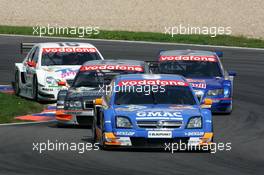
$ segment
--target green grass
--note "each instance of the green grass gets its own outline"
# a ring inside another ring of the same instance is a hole
[[[0,93],[0,123],[7,123],[16,122],[19,120],[15,120],[14,117],[28,114],[41,112],[44,106],[36,102],[24,99],[20,97],[15,96],[15,95]]]
[[[242,36],[219,35],[213,38],[207,35],[174,35],[174,37],[163,33],[143,32],[139,32],[117,31],[112,31],[100,30],[100,33],[97,35],[86,35],[85,38],[104,39],[124,40],[141,41],[152,41],[161,42],[180,43],[199,44],[206,45],[210,45],[233,46],[246,47],[257,48],[264,48],[264,40],[258,39],[247,38]],[[6,26],[0,26],[0,34],[10,34],[29,35],[33,35],[33,31],[34,31],[32,27],[28,27]],[[58,37],[71,37],[78,38],[78,35],[51,35]],[[49,34],[44,36],[50,36]]]

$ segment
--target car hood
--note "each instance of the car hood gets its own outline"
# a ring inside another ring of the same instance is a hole
[[[151,119],[155,120],[164,119],[178,119],[180,120],[184,118],[188,118],[192,116],[197,116],[201,115],[201,113],[200,109],[197,105],[193,106],[189,105],[115,105],[114,108],[115,115],[126,116],[135,119],[139,120],[144,119]]]
[[[47,76],[50,76],[56,79],[63,80],[74,79],[74,78],[80,67],[79,65],[74,65],[70,66],[43,66],[42,68],[47,74]]]
[[[203,79],[196,79],[198,78],[192,79],[188,78],[187,81],[191,84],[194,89],[217,89],[222,88],[224,80],[223,78],[219,78]]]

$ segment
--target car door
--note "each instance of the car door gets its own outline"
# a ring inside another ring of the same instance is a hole
[[[38,57],[39,49],[38,47],[34,47],[32,50],[32,51],[28,56],[28,60],[27,60],[25,76],[26,78],[26,82],[29,87],[31,87],[33,83],[33,76],[35,75],[38,61]]]

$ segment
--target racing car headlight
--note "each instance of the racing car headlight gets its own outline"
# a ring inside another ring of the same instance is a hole
[[[119,128],[132,128],[132,124],[129,118],[128,118],[124,116],[116,116],[116,127]]]
[[[209,90],[207,93],[208,96],[213,96],[222,95],[224,91],[223,89],[216,89],[212,90]]]
[[[189,121],[187,125],[187,129],[195,129],[202,128],[202,117],[200,116],[196,116],[198,117],[193,117],[189,119]]]
[[[230,88],[229,87],[225,87],[224,90],[224,97],[229,97],[231,92],[230,93]]]
[[[45,78],[47,79],[46,80],[47,84],[51,84],[52,85],[56,84],[56,79],[50,76]]]

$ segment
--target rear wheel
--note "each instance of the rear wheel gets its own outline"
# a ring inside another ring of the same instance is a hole
[[[19,73],[20,72],[16,71],[15,76],[15,88],[14,86],[15,90],[15,94],[18,95],[19,95],[20,91],[19,78]]]

